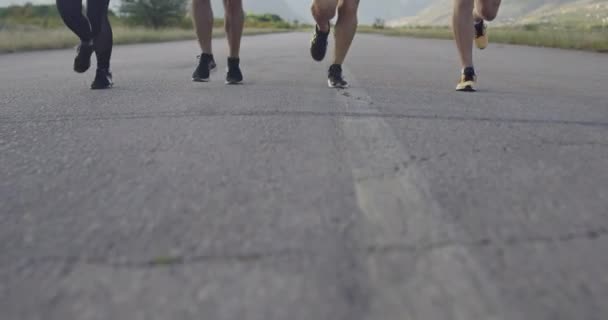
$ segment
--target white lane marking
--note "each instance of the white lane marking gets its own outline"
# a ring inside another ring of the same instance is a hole
[[[373,246],[397,244],[421,245],[454,239],[461,231],[443,216],[441,208],[431,195],[428,184],[418,170],[413,166],[404,165],[410,159],[388,124],[381,118],[358,119],[342,118],[340,123],[347,144],[346,149],[353,174],[359,207],[367,220],[365,225],[366,239]],[[465,246],[454,244],[407,255],[371,255],[367,261],[373,289],[370,319],[402,319],[441,320],[445,319],[470,320],[505,319],[504,311],[498,297],[498,291]],[[376,112],[369,96],[359,89],[337,92],[348,112]]]

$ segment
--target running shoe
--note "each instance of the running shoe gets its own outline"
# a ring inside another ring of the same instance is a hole
[[[338,64],[333,64],[335,65],[330,66],[328,73],[328,86],[331,88],[338,88],[342,89],[350,87],[349,86],[349,84],[344,80],[343,75],[342,66]]]
[[[482,50],[486,48],[488,45],[489,41],[487,31],[487,24],[483,21],[485,20],[480,20],[476,22],[475,22],[474,26],[475,32],[475,43],[477,47],[477,48]]]
[[[312,58],[316,61],[322,61],[326,55],[328,42],[328,38],[330,31],[324,32],[320,31],[318,25],[315,25],[315,29],[311,43],[310,51]]]
[[[240,63],[240,59],[238,58],[228,58],[228,62],[226,79],[225,83],[228,84],[240,84],[243,80],[243,76],[239,65]]]
[[[199,56],[198,55],[199,63],[192,76],[192,80],[196,82],[208,82],[210,77],[210,71],[216,68],[216,63],[215,63],[213,55],[204,53]]]
[[[79,73],[83,73],[87,71],[90,67],[91,63],[91,57],[94,51],[93,41],[83,42],[77,47],[77,54],[75,58],[73,68],[75,72]]]
[[[456,89],[457,91],[466,92],[473,92],[477,91],[474,88],[476,84],[476,75],[474,70],[472,67],[468,67],[463,70],[460,81],[457,86]]]
[[[107,69],[98,69],[97,68],[96,75],[92,84],[91,85],[91,89],[95,90],[100,89],[108,89],[112,87],[113,85],[111,72]]]

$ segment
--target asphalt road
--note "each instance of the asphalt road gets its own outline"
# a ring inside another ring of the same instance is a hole
[[[326,88],[326,65],[309,59],[307,34],[285,34],[245,38],[242,62],[247,84],[229,87],[222,82],[226,51],[222,39],[215,43],[220,69],[208,85],[189,81],[197,52],[194,42],[123,46],[115,48],[113,65],[116,87],[108,92],[87,90],[93,74],[78,75],[71,73],[72,50],[0,55],[0,319],[5,320],[177,320],[181,319],[246,320],[398,320],[488,319],[583,320],[608,319],[608,55],[525,47],[494,45],[477,55],[480,93],[453,93],[459,70],[452,42],[360,35],[345,68],[353,88],[341,92]]]

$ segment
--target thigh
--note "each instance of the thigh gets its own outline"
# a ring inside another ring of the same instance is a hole
[[[313,6],[323,8],[337,8],[339,0],[312,0]]]
[[[80,15],[82,12],[82,1],[80,0],[56,0],[56,5],[59,12],[63,15]]]
[[[360,1],[358,0],[339,0],[339,6],[356,6],[358,7]]]
[[[108,14],[109,2],[111,0],[87,0],[87,15],[89,18],[99,16],[97,17],[101,17]]]

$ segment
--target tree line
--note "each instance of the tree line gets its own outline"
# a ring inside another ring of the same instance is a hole
[[[170,27],[191,28],[192,24],[188,16],[190,0],[122,0],[116,11],[109,11],[110,19],[114,22],[132,26],[142,26],[157,29]],[[35,5],[27,2],[25,5],[14,5],[0,9],[0,27],[5,24],[32,25],[48,28],[61,26],[61,21],[55,5]],[[246,26],[253,27],[293,28],[294,24],[284,20],[280,16],[273,14],[247,14]],[[224,22],[219,18],[215,24],[219,26]]]

